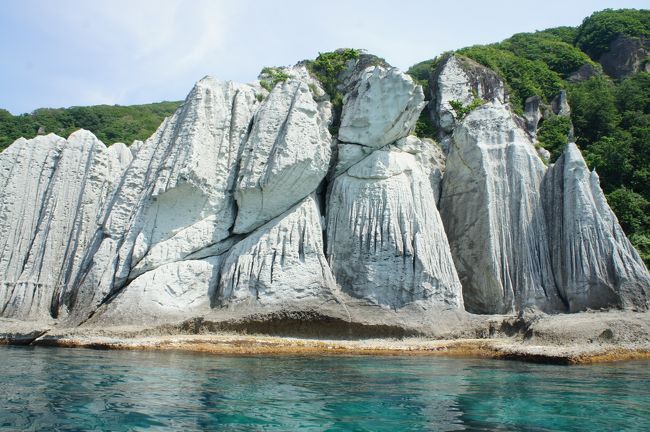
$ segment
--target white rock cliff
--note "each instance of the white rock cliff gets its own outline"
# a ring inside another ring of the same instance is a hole
[[[40,136],[30,140],[19,139],[0,155],[0,182],[2,189],[0,196],[0,270],[2,285],[0,292],[0,316],[26,319],[37,319],[54,315],[65,292],[65,288],[78,274],[83,256],[98,226],[98,216],[123,168],[120,160],[93,135],[86,131],[76,131],[67,140],[55,135]],[[128,154],[128,148],[120,151]]]
[[[535,150],[533,138],[526,129],[524,120],[514,114],[502,95],[503,84],[474,64],[451,57],[433,74],[440,80],[449,75],[451,83],[436,90],[441,97],[432,105],[433,117],[444,123],[445,101],[455,94],[476,92],[471,80],[458,78],[470,76],[489,77],[489,86],[483,86],[483,95],[493,95],[463,118],[454,117],[452,133],[444,138],[450,143],[439,205],[461,283],[467,311],[477,313],[510,313],[532,308],[550,312],[575,312],[587,309],[613,307],[647,310],[650,281],[646,267],[623,233],[601,190],[596,173],[590,174],[575,144],[571,144],[555,165],[548,169]]]
[[[282,69],[281,80],[243,85],[206,77],[196,84],[180,108],[146,141],[107,147],[86,130],[73,133],[67,140],[53,135],[18,140],[0,155],[0,317],[96,326],[149,326],[209,319],[213,321],[297,312],[349,325],[383,317],[402,326],[468,316],[463,309],[477,313],[514,313],[530,308],[551,312],[570,312],[605,307],[647,310],[650,278],[642,261],[629,243],[604,198],[595,173],[589,173],[576,146],[571,144],[562,158],[549,169],[539,157],[525,123],[509,107],[505,87],[496,74],[468,60],[451,56],[444,60],[432,78],[431,117],[439,128],[447,152],[432,140],[412,135],[425,102],[422,88],[408,76],[370,57],[351,63],[339,77],[343,100],[339,124],[328,96],[304,64]],[[453,109],[452,101],[477,107],[464,117]]]

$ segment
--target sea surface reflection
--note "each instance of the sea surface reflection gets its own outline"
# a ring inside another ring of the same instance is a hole
[[[19,347],[0,347],[0,430],[316,430],[396,431],[401,430],[523,430],[528,431],[583,430],[592,432],[610,430],[647,430],[650,423],[650,363],[630,362],[574,367],[529,364],[497,360],[419,357],[320,356],[230,357],[177,352],[103,351],[78,349]]]

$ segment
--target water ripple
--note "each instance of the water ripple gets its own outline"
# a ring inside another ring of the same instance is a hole
[[[580,430],[592,432],[610,430],[644,431],[650,419],[650,369],[645,362],[630,362],[604,365],[565,367],[485,360],[414,357],[232,357],[172,352],[102,351],[71,349],[21,347],[0,347],[0,363],[4,366],[0,381],[0,430],[52,430],[56,431],[111,430],[226,430],[389,431],[515,430],[530,431]]]

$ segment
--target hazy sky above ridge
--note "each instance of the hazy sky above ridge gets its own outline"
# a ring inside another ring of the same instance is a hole
[[[364,48],[402,69],[446,51],[470,45],[497,42],[514,34],[565,25],[575,26],[594,11],[606,8],[648,8],[648,0],[566,0],[524,1],[488,0],[425,1],[281,0],[270,1],[232,0],[113,0],[109,1],[59,0],[0,0],[0,107],[17,114],[43,107],[64,107],[77,105],[116,104],[124,105],[183,99],[197,80],[206,75],[243,82],[253,81],[263,66],[288,65],[340,47]]]

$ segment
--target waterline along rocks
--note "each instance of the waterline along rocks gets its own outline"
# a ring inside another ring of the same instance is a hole
[[[647,269],[621,230],[600,189],[596,173],[589,173],[578,148],[571,143],[557,162],[548,167],[536,148],[535,131],[509,105],[506,87],[496,73],[462,57],[450,56],[439,64],[430,81],[431,100],[427,105],[422,88],[400,70],[362,56],[348,60],[338,77],[339,108],[306,64],[274,69],[271,78],[246,85],[205,77],[195,85],[180,108],[145,142],[107,146],[82,129],[66,139],[53,135],[17,140],[0,155],[0,317],[75,325],[150,325],[199,318],[217,319],[232,313],[254,314],[286,311],[315,313],[350,322],[365,322],[368,314],[391,317],[393,323],[414,321],[442,322],[449,313],[507,314],[532,309],[555,313],[576,312],[592,308],[648,309],[650,282]],[[414,129],[423,109],[427,109],[443,146],[428,137],[415,137]]]

